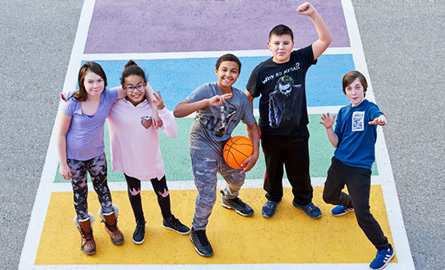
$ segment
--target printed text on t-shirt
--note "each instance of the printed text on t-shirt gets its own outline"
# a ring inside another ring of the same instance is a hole
[[[265,84],[269,81],[277,77],[277,78],[282,76],[290,72],[299,70],[300,68],[300,64],[301,63],[297,62],[294,67],[291,67],[287,69],[282,72],[277,72],[274,74],[269,75],[265,77],[265,79],[261,82],[264,84]]]

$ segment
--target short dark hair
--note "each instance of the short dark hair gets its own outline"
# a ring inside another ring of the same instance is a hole
[[[75,92],[74,97],[77,101],[86,101],[88,96],[84,84],[85,77],[88,72],[90,71],[96,74],[101,77],[104,81],[104,90],[107,86],[107,78],[105,73],[101,66],[98,63],[94,62],[85,62],[81,67],[79,71],[78,78],[79,91]]]
[[[276,26],[270,31],[269,36],[269,41],[273,35],[281,36],[284,35],[289,35],[291,36],[291,40],[294,41],[294,38],[292,30],[287,26],[282,24]]]
[[[217,62],[216,63],[216,70],[218,70],[221,63],[225,61],[229,61],[236,62],[238,64],[239,68],[238,73],[242,72],[241,71],[241,63],[239,59],[235,55],[228,53],[230,54],[226,54],[218,58]]]
[[[366,97],[367,86],[368,87],[367,81],[364,75],[358,71],[350,71],[344,75],[342,82],[343,89],[344,94],[346,94],[346,87],[356,80],[358,78],[360,81],[364,89],[364,93]]]
[[[132,75],[135,75],[143,78],[144,79],[144,83],[147,82],[146,76],[144,70],[137,65],[133,60],[129,60],[125,66],[123,73],[122,71],[121,81],[121,85],[124,86],[126,78]]]

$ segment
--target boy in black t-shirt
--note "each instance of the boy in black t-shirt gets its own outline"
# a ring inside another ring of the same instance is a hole
[[[267,201],[263,207],[262,212],[264,217],[270,218],[275,214],[277,205],[281,201],[283,194],[282,177],[284,164],[288,178],[292,186],[292,191],[294,196],[293,205],[302,210],[310,217],[315,219],[321,217],[321,210],[312,203],[313,192],[309,172],[309,154],[308,145],[309,133],[307,127],[308,119],[305,90],[305,79],[307,70],[327,48],[332,40],[331,34],[323,20],[315,8],[309,3],[304,3],[297,8],[298,14],[310,16],[320,38],[308,47],[293,51],[294,42],[292,30],[284,25],[279,25],[273,28],[269,35],[268,47],[272,51],[273,57],[259,64],[252,72],[246,88],[246,92],[252,107],[254,98],[261,96],[259,105],[260,119],[261,140],[266,162],[266,173],[264,185]]]

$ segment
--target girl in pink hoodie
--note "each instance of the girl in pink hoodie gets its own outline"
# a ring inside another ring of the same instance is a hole
[[[127,182],[128,194],[136,220],[136,226],[133,236],[134,243],[139,244],[144,243],[145,225],[145,220],[142,208],[140,190],[141,192],[141,181],[150,180],[156,193],[163,218],[163,226],[167,229],[173,230],[181,234],[188,234],[191,230],[171,214],[170,198],[164,171],[164,166],[160,150],[158,130],[154,125],[152,119],[152,111],[157,109],[159,117],[162,121],[161,130],[168,136],[174,139],[177,135],[178,129],[172,113],[165,107],[160,92],[154,93],[147,81],[144,71],[131,59],[125,66],[121,79],[122,88],[127,92],[126,98],[118,100],[112,107],[108,116],[108,121],[110,132],[112,166],[114,171],[123,172]],[[146,88],[150,89],[153,94],[153,103],[156,108],[152,108],[145,95]]]

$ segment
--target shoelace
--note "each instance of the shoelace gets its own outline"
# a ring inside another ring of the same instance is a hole
[[[243,207],[245,207],[245,203],[241,201],[237,196],[236,198],[232,199],[232,202],[237,205]]]
[[[179,227],[179,220],[174,217],[171,217],[173,218],[169,221],[173,228],[174,227],[176,229],[180,228]]]
[[[265,206],[268,208],[273,208],[274,206],[274,202],[270,201],[267,201]]]

